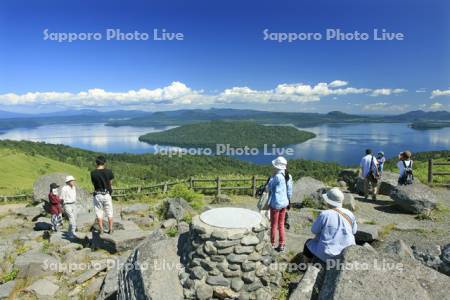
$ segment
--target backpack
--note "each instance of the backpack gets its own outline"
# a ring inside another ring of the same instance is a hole
[[[405,161],[403,161],[404,169],[405,167],[403,175],[400,177],[399,182],[399,183],[403,185],[408,185],[413,184],[414,178],[412,166],[412,162],[411,160],[409,166],[407,166]]]
[[[377,183],[380,178],[379,172],[377,167],[375,172],[373,167],[374,165],[374,159],[375,159],[373,155],[371,157],[371,161],[369,169],[370,169],[368,174],[367,177],[371,182],[376,183]]]

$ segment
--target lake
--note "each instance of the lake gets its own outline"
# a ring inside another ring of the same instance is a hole
[[[304,143],[283,147],[292,149],[294,155],[285,155],[289,158],[301,158],[326,161],[334,161],[348,165],[358,164],[365,149],[369,147],[375,151],[383,150],[388,157],[396,156],[399,152],[408,149],[414,152],[450,149],[450,128],[422,131],[410,129],[406,124],[344,124],[340,125],[333,124],[302,129],[316,133],[317,137]],[[158,128],[152,127],[109,127],[102,124],[66,124],[62,125],[49,125],[31,129],[23,128],[9,130],[0,135],[0,139],[39,141],[55,144],[63,144],[84,149],[109,153],[152,153],[163,150],[180,148],[174,147],[157,147],[139,141],[138,137],[146,133],[165,130],[173,127]],[[262,150],[256,155],[235,155],[236,158],[257,163],[268,163],[276,156],[269,147],[271,154],[266,154]]]

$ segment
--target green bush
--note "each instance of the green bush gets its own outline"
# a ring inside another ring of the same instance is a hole
[[[189,188],[184,184],[180,183],[175,185],[170,190],[168,194],[170,198],[171,197],[174,198],[179,197],[184,199],[192,205],[195,202],[202,200],[203,196],[202,194],[196,192]]]

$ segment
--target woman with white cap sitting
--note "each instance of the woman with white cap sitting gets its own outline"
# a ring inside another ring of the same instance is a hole
[[[289,206],[290,201],[292,194],[292,178],[287,171],[287,160],[283,157],[280,156],[271,162],[274,168],[274,173],[268,182],[269,198],[268,202],[270,210],[271,230],[271,239],[272,247],[280,252],[285,250],[285,226],[284,226],[287,207]],[[279,245],[275,248],[275,244],[277,232],[279,230]]]
[[[306,262],[316,258],[325,263],[328,259],[333,259],[340,254],[347,247],[355,244],[355,240],[354,236],[357,231],[357,225],[355,217],[349,210],[341,207],[344,199],[344,195],[339,188],[333,188],[326,193],[322,195],[325,202],[329,207],[329,209],[322,211],[313,224],[311,230],[315,237],[306,241],[303,252]]]

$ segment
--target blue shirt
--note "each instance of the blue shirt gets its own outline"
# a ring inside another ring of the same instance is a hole
[[[276,209],[280,209],[285,208],[289,205],[289,201],[292,195],[292,178],[289,174],[289,179],[287,183],[284,176],[285,172],[284,170],[279,170],[275,175],[271,177],[268,183],[269,197],[269,204],[270,208]]]
[[[357,231],[357,226],[355,217],[349,210],[342,208],[337,208],[352,220],[353,226],[342,216],[337,212],[331,209],[323,211],[320,214],[313,224],[311,230],[315,237],[314,239],[310,240],[307,244],[308,249],[316,256],[324,262],[328,259],[333,259],[338,255],[347,247],[351,245],[355,245],[355,240],[354,235]]]

